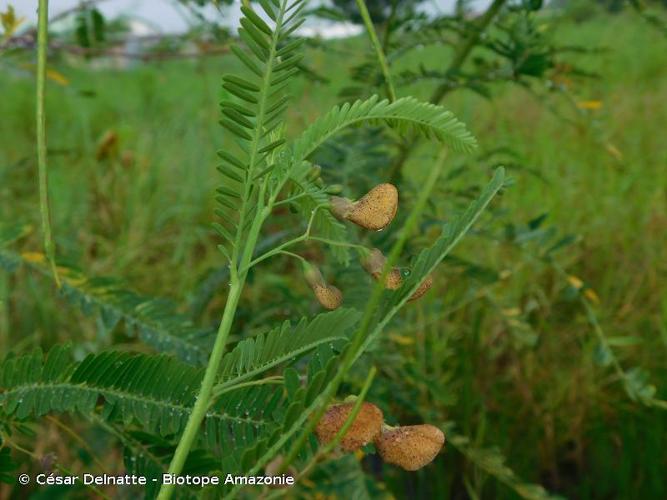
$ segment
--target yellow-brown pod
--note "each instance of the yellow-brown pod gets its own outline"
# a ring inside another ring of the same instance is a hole
[[[424,295],[429,291],[433,284],[433,279],[431,275],[430,275],[425,278],[417,289],[407,301],[414,301],[420,298]]]
[[[381,278],[382,271],[386,263],[386,259],[380,250],[376,248],[374,248],[365,259],[362,260],[362,265],[367,272],[377,281]],[[400,269],[394,266],[389,272],[386,278],[384,285],[386,289],[395,290],[401,287],[403,283],[403,279]]]
[[[386,279],[385,284],[385,288],[392,290],[396,290],[402,286],[403,280],[400,269],[394,266],[389,272]],[[381,273],[377,273],[377,275],[373,275],[377,281],[381,277]]]
[[[371,442],[381,433],[383,422],[383,413],[378,407],[371,403],[363,402],[359,411],[351,425],[340,442],[342,449],[348,452],[354,451]],[[319,442],[323,444],[331,442],[345,423],[352,411],[355,403],[344,403],[330,406],[317,426],[315,432]]]
[[[408,471],[415,471],[432,462],[444,445],[445,437],[442,431],[434,426],[425,424],[421,425],[399,427],[385,431],[375,439],[374,444],[379,454],[385,462],[396,465]]]
[[[327,310],[334,310],[341,306],[343,298],[342,293],[338,288],[332,285],[327,285],[323,286],[319,285],[312,286],[312,288],[319,303]]]
[[[341,306],[343,298],[342,292],[335,286],[327,284],[318,268],[304,261],[303,263],[304,273],[306,280],[311,287],[317,300],[323,307],[329,310],[334,310]]]
[[[355,203],[345,198],[335,197],[331,197],[331,210],[335,217],[341,220],[348,220],[360,226],[370,230],[381,230],[391,223],[396,214],[398,206],[398,189],[393,185],[386,182],[375,187]]]

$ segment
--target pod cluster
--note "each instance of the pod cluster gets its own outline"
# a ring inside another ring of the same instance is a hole
[[[330,209],[332,214],[341,221],[349,221],[365,229],[380,231],[389,225],[397,214],[399,196],[397,188],[388,182],[376,186],[357,201],[338,196],[330,196]],[[334,310],[342,304],[342,292],[334,286],[326,283],[319,271],[308,263],[304,263],[306,278],[318,301],[325,309]],[[386,259],[379,249],[372,249],[366,258],[362,260],[362,266],[376,281],[380,281]],[[398,290],[403,284],[403,274],[400,268],[394,266],[383,280],[385,288],[391,290]],[[426,294],[433,284],[433,276],[428,276],[422,282],[418,288],[407,301],[414,301]]]
[[[373,442],[377,451],[384,461],[410,471],[418,470],[433,461],[444,445],[445,441],[444,433],[438,428],[428,424],[408,426],[390,427],[385,425],[382,411],[372,403],[364,402],[354,420],[347,430],[340,443],[340,447],[347,452],[353,452],[368,444]],[[343,403],[330,406],[318,424],[315,431],[318,440],[322,445],[331,442],[335,437],[348,419],[355,403]]]
[[[380,280],[387,260],[380,250],[374,248],[362,262],[362,266],[376,281]],[[388,273],[384,282],[384,288],[391,290],[396,290],[403,285],[403,275],[401,271],[398,267],[393,267]],[[425,278],[417,289],[407,301],[414,301],[426,294],[433,284],[433,279],[430,275]]]

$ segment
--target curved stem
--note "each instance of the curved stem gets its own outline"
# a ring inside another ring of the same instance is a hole
[[[280,206],[291,203],[297,200],[305,197],[310,195],[312,193],[306,192],[302,192],[293,196],[279,201],[274,203],[273,206],[274,208]]]
[[[39,201],[45,254],[50,265],[57,288],[61,286],[55,262],[55,247],[52,236],[48,195],[47,156],[46,127],[45,99],[46,77],[46,64],[48,44],[48,0],[39,0],[38,9],[38,37],[37,70],[36,113],[36,133],[39,188]]]
[[[315,241],[327,244],[331,246],[337,246],[341,247],[354,248],[362,250],[366,252],[369,250],[362,245],[358,244],[351,243],[345,242],[341,242],[324,238],[317,237],[311,236],[306,239],[309,240]]]
[[[280,252],[280,254],[292,257],[293,258],[300,260],[302,262],[308,262],[303,257],[295,253],[283,250],[283,251]]]
[[[285,249],[302,241],[305,241],[307,235],[303,234],[302,235],[286,242],[263,254],[249,262],[247,266],[241,270],[245,272],[259,263],[275,255],[283,253]]]
[[[316,206],[312,211],[307,226],[306,231],[301,235],[280,245],[249,262],[241,268],[241,272],[245,272],[257,264],[275,255],[283,253],[285,249],[300,242],[316,238],[310,237],[315,216],[319,209],[329,205],[324,204]],[[269,205],[270,209],[272,209],[274,205]]]

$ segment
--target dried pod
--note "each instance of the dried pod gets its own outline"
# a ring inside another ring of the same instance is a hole
[[[315,295],[318,301],[325,309],[334,310],[341,306],[343,298],[342,292],[336,287],[332,285],[328,285],[324,286],[314,286],[313,289]]]
[[[311,287],[319,303],[325,308],[329,310],[336,310],[342,303],[343,296],[341,291],[335,286],[327,284],[318,268],[304,261],[303,265],[304,269],[304,273],[306,280]]]
[[[394,185],[388,183],[384,183],[375,187],[355,203],[345,198],[335,197],[331,197],[331,210],[335,217],[341,220],[348,220],[360,226],[370,230],[380,230],[385,228],[394,219],[398,206],[398,191]]]
[[[424,295],[429,291],[433,284],[433,279],[431,275],[430,275],[425,278],[417,289],[407,301],[414,301],[420,298]]]
[[[432,462],[444,445],[445,437],[441,430],[431,425],[425,424],[421,425],[399,427],[383,432],[374,442],[377,451],[385,462],[396,465],[408,471],[415,471]]]
[[[370,252],[367,258],[362,261],[362,265],[364,268],[376,281],[380,279],[386,260],[381,251],[376,248]],[[401,287],[403,283],[403,278],[400,269],[394,266],[389,272],[386,278],[384,286],[388,289],[395,290]]]
[[[383,413],[379,408],[371,403],[363,402],[359,411],[340,443],[343,450],[350,452],[358,449],[372,441],[381,433],[383,421]],[[352,411],[355,403],[345,403],[330,406],[314,430],[320,443],[325,444],[333,440],[345,423]]]

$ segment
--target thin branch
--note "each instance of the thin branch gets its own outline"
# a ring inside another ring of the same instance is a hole
[[[50,213],[48,195],[46,124],[45,107],[46,65],[48,34],[48,0],[39,0],[38,19],[38,51],[37,74],[36,111],[37,152],[39,187],[39,199],[45,254],[49,262],[57,288],[61,286],[55,262],[55,246],[53,240],[50,222]]]

